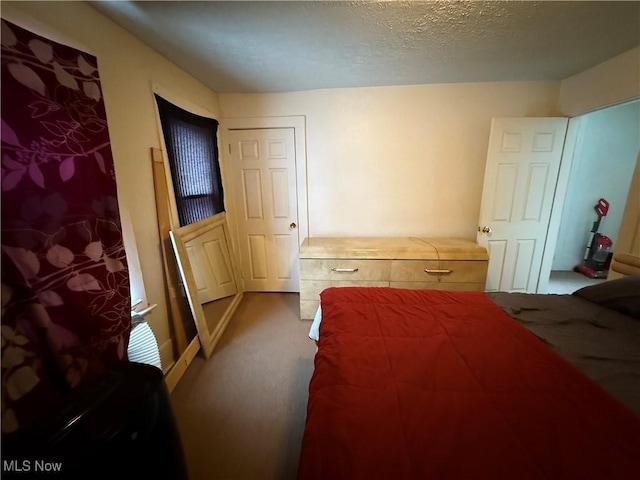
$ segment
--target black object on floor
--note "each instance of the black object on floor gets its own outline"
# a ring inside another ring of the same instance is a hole
[[[65,406],[40,424],[8,436],[2,436],[2,478],[110,479],[123,478],[160,478],[170,480],[184,480],[188,478],[183,448],[175,421],[162,371],[154,366],[124,361],[119,367],[109,371],[96,382],[73,392]]]

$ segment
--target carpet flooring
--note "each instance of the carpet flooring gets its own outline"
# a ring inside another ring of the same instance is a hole
[[[312,374],[315,344],[307,337],[311,322],[299,320],[299,295],[295,293],[255,293],[247,292],[209,360],[198,355],[171,394],[171,400],[184,448],[190,480],[246,480],[295,479],[305,419],[308,394],[308,384]]]

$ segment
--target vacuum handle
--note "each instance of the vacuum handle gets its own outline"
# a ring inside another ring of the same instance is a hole
[[[599,217],[602,217],[606,216],[609,208],[609,202],[604,199],[605,198],[600,198],[594,208],[596,211]]]

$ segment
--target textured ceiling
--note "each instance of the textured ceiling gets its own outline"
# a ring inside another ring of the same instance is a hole
[[[439,83],[537,80],[560,80],[584,70],[640,44],[640,1],[584,1],[447,1],[335,2],[313,1],[144,1],[140,2],[98,1],[90,4],[217,92],[278,92],[329,88]]]

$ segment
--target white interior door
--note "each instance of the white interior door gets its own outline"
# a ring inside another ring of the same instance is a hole
[[[299,292],[298,255],[299,250],[295,144],[294,128],[275,128],[268,129],[229,130],[228,139],[230,144],[231,170],[233,176],[235,203],[237,207],[239,251],[245,291],[282,291]]]
[[[568,118],[495,118],[492,122],[485,173],[477,241],[488,250],[490,259],[485,291],[503,291],[536,292],[545,245],[567,126]]]

